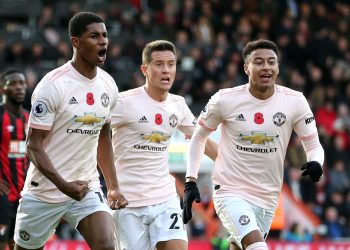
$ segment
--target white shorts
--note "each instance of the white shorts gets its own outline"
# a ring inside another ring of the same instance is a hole
[[[105,211],[111,214],[111,210],[106,203],[106,200],[101,190],[90,190],[82,201],[69,200],[61,203],[47,203],[40,200],[30,194],[25,194],[20,201],[20,202],[17,212],[14,240],[21,247],[29,249],[34,249],[42,247],[53,234],[54,234],[55,230],[62,218],[69,223],[72,227],[76,228],[82,219],[98,211]]]
[[[224,226],[228,231],[230,235],[228,239],[229,241],[234,243],[242,249],[241,240],[249,233],[255,230],[261,231],[263,239],[266,239],[270,229],[271,224],[273,220],[275,210],[264,209],[257,206],[239,197],[215,197],[213,199],[216,212]]]
[[[117,237],[120,242],[121,250],[151,250],[155,249],[157,243],[161,241],[166,241],[176,239],[187,241],[187,233],[182,218],[182,210],[180,207],[180,202],[178,197],[175,197],[169,201],[155,205],[133,208],[128,208],[128,207],[118,210],[113,211],[113,215],[116,225]]]

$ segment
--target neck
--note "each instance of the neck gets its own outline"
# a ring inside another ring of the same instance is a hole
[[[151,87],[146,83],[144,87],[146,92],[150,97],[156,101],[161,102],[165,101],[167,97],[168,93],[168,91],[164,91],[159,89],[156,89]]]
[[[250,83],[249,89],[249,93],[250,91],[251,95],[258,99],[263,100],[265,100],[269,98],[274,94],[275,90],[275,86],[270,86],[257,88],[257,87],[251,84]]]
[[[21,114],[22,109],[22,105],[21,104],[19,105],[15,105],[9,102],[6,102],[6,100],[3,104],[4,108],[10,113],[17,116]]]
[[[92,65],[81,59],[80,59],[75,55],[73,55],[73,57],[71,61],[72,66],[77,70],[80,74],[89,79],[93,79],[96,76],[97,72],[97,66]]]

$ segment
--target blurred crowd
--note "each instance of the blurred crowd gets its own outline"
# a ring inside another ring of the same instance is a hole
[[[243,71],[242,50],[247,41],[263,38],[275,41],[280,49],[280,72],[278,83],[304,93],[312,107],[319,130],[321,141],[326,153],[325,167],[325,178],[317,184],[300,177],[300,167],[306,160],[301,144],[296,135],[292,137],[285,164],[285,182],[291,189],[295,197],[305,203],[320,219],[327,229],[324,237],[331,239],[350,237],[350,157],[349,153],[350,145],[350,0],[344,0],[147,0],[88,0],[84,1],[52,0],[0,0],[0,67],[17,66],[25,71],[28,83],[28,97],[25,106],[30,109],[30,96],[35,86],[45,73],[70,59],[72,54],[67,31],[68,19],[80,11],[93,11],[105,19],[109,34],[110,44],[104,69],[114,77],[121,91],[144,84],[144,79],[139,69],[142,49],[147,42],[156,39],[166,39],[174,42],[178,50],[177,75],[172,92],[184,96],[194,114],[198,115],[210,97],[219,89],[245,84],[248,80]]]

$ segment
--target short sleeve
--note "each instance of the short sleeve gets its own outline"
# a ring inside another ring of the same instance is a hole
[[[179,124],[178,129],[187,136],[191,136],[192,135],[196,125],[196,119],[184,100],[183,99],[182,107],[183,117],[184,117],[181,123]]]
[[[201,112],[200,117],[199,115],[198,123],[209,130],[214,131],[222,121],[222,114],[220,102],[220,96],[221,98],[220,92],[218,92],[212,96],[207,104]]]
[[[34,92],[32,96],[32,107],[31,112],[29,118],[29,127],[46,130],[50,130],[54,121],[57,112],[59,107],[60,103],[61,96],[58,91],[54,84],[48,84],[42,81],[37,87]]]

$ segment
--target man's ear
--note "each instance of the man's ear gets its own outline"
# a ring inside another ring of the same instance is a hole
[[[249,77],[249,73],[248,66],[247,64],[244,64],[244,70],[247,76],[248,75]]]
[[[148,65],[144,64],[143,63],[140,67],[141,71],[142,72],[144,76],[146,76],[148,67]]]
[[[70,38],[72,46],[78,48],[79,46],[79,39],[76,37],[72,37]]]

